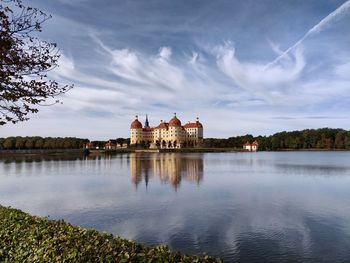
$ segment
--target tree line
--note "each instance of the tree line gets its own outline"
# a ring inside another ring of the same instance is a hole
[[[88,142],[88,139],[84,139],[72,137],[58,138],[60,137],[41,137],[37,136],[29,137],[24,137],[19,136],[15,137],[0,138],[0,149],[11,150],[37,149],[78,149],[83,148],[84,144]]]
[[[313,149],[322,149],[326,150],[339,149],[339,150],[344,149],[350,150],[350,131],[342,129],[320,128],[322,129],[307,129],[299,131],[289,131],[291,132],[284,131],[268,136],[259,136],[255,137],[251,135],[238,136],[225,139],[208,138],[204,139],[204,147],[214,148],[212,147],[242,148],[243,144],[247,142],[252,142],[257,139],[259,146],[259,150],[283,150],[288,149],[292,150]]]
[[[259,144],[259,150],[265,151],[286,150],[318,149],[331,150],[335,149],[344,150],[350,150],[350,131],[339,129],[323,128],[321,129],[308,129],[300,131],[281,132],[268,136],[259,136],[255,137],[249,134],[240,136],[225,138],[205,138],[203,142],[203,147],[208,148],[234,148],[241,149],[244,143],[257,140]],[[27,137],[22,137],[19,136],[15,137],[0,138],[0,149],[12,150],[33,149],[78,149],[83,148],[85,144],[89,142],[89,140],[80,138],[70,137],[63,138],[57,137],[41,137],[37,136]],[[124,143],[130,143],[130,138],[117,138],[116,143],[121,145]],[[101,148],[105,147],[106,141],[94,141],[95,144]]]
[[[17,137],[11,136],[13,137],[0,138],[0,150],[20,150],[43,149],[82,149],[86,144],[90,142],[88,139],[85,139],[73,137],[48,137],[32,136],[28,137],[15,136]],[[127,144],[129,146],[130,142],[130,138],[118,138],[112,141],[120,146],[123,146],[123,144]],[[101,149],[105,147],[107,141],[91,141],[92,145]]]

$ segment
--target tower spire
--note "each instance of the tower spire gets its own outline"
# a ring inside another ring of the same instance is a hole
[[[145,127],[145,128],[149,128],[148,114],[146,114]]]

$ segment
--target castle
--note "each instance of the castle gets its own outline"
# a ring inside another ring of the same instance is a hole
[[[173,118],[168,122],[161,120],[159,125],[155,127],[150,127],[149,125],[148,116],[146,115],[145,125],[143,127],[137,116],[131,124],[130,129],[130,145],[142,145],[151,148],[172,148],[195,147],[199,146],[203,140],[203,125],[200,123],[198,117],[195,122],[189,122],[182,126],[180,121],[177,117],[175,112]]]

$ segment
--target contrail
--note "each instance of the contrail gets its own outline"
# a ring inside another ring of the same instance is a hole
[[[348,0],[340,6],[334,11],[321,20],[319,23],[314,26],[300,39],[293,45],[286,50],[274,60],[266,65],[265,68],[266,69],[278,62],[281,58],[288,54],[290,51],[298,46],[308,37],[320,32],[323,29],[330,23],[339,18],[350,10],[350,0]]]

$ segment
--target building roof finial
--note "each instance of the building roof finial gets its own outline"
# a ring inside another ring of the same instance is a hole
[[[135,118],[138,119],[138,115],[135,115]]]

